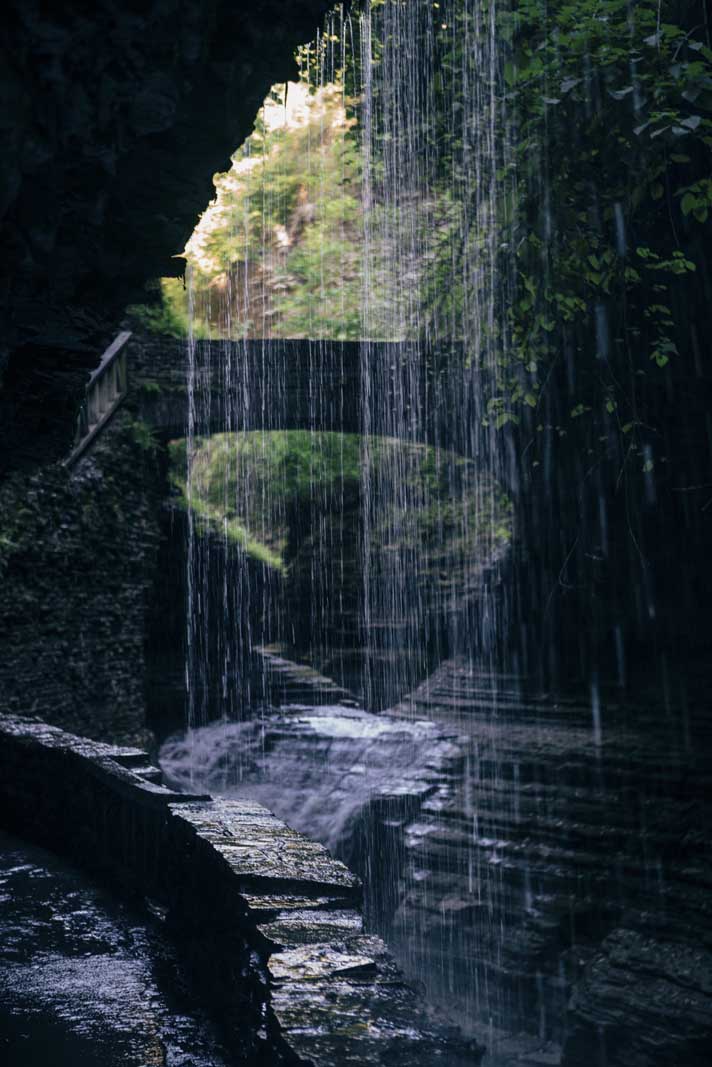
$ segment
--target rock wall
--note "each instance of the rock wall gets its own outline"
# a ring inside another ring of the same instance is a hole
[[[94,444],[72,469],[54,463],[31,474],[17,474],[0,486],[0,710],[36,714],[85,736],[106,739],[143,737],[145,729],[145,653],[144,620],[153,583],[159,535],[158,514],[164,492],[159,457],[145,428],[121,408]]]
[[[270,86],[296,76],[294,49],[314,36],[329,0],[257,0],[250,4],[213,0],[197,5],[174,0],[152,0],[145,4],[111,0],[89,6],[80,0],[54,5],[14,0],[4,10],[0,91],[3,101],[0,201],[0,233],[4,252],[0,275],[0,380],[5,379],[0,398],[0,470],[60,456],[69,442],[79,389],[130,300],[140,297],[146,280],[183,272],[179,255],[199,216],[213,196],[212,175],[228,166],[230,156],[251,131],[255,115]]]
[[[712,1037],[712,939],[708,930],[712,875],[709,728],[706,700],[686,691],[687,679],[672,679],[665,706],[651,693],[634,705],[614,689],[602,690],[596,709],[579,699],[526,694],[516,679],[481,675],[464,662],[446,663],[398,710],[409,718],[423,714],[460,730],[461,771],[424,802],[417,818],[405,830],[403,892],[392,933],[407,972],[426,974],[432,996],[467,1017],[488,1020],[503,1030],[529,1033],[562,1046],[563,1067],[603,1063],[611,1067],[657,1067],[706,1063]]]
[[[572,1067],[667,1067],[706,1064],[712,1035],[712,946],[708,918],[712,878],[709,731],[706,703],[682,702],[679,691],[671,690],[669,715],[653,702],[634,706],[603,690],[598,734],[586,702],[525,694],[515,679],[484,675],[465,662],[447,662],[401,706],[379,716],[343,706],[285,708],[251,722],[214,724],[163,744],[160,761],[170,781],[261,801],[311,838],[323,841],[366,881],[366,913],[372,928],[387,939],[408,976],[423,982],[429,998],[454,1021],[490,1046],[494,1063]],[[282,661],[278,666],[285,682],[300,684],[298,669]]]
[[[174,793],[160,783],[160,774],[141,751],[93,743],[28,719],[0,717],[0,808],[5,824],[111,879],[112,885],[149,898],[162,910],[203,996],[222,1025],[237,1062],[274,1067],[281,1064],[340,1067],[389,1063],[393,1067],[470,1067],[479,1060],[479,1050],[449,1029],[427,1021],[413,991],[404,982],[379,938],[364,935],[359,910],[360,886],[356,878],[321,846],[307,841],[255,802],[214,800],[207,796]]]
[[[591,377],[567,379],[567,362],[555,370],[538,411],[524,415],[514,440],[519,486],[515,491],[517,532],[514,544],[512,580],[508,583],[510,629],[501,667],[534,677],[540,686],[557,690],[588,686],[594,677],[611,679],[635,693],[657,675],[659,688],[666,686],[663,674],[703,672],[712,652],[709,607],[712,591],[710,487],[712,483],[712,375],[682,357],[658,375],[642,376],[636,388],[636,415],[649,438],[636,449],[605,410],[605,398]],[[594,410],[589,417],[571,420],[568,414],[577,395],[586,395]]]

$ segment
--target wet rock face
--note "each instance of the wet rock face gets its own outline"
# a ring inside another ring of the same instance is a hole
[[[57,463],[31,473],[19,472],[0,485],[0,702],[3,711],[29,712],[86,736],[123,740],[145,736],[145,678],[147,665],[144,632],[146,601],[150,598],[159,539],[158,509],[164,491],[157,456],[138,435],[130,413],[119,410],[93,447],[71,470]]]
[[[270,85],[295,76],[294,48],[312,37],[328,4],[325,0],[262,0],[249,5],[213,0],[198,4],[156,0],[143,5],[119,0],[89,6],[79,0],[58,5],[13,1],[5,8],[0,88],[4,101],[0,201],[0,234],[3,250],[0,285],[0,378],[6,381],[0,397],[0,422],[15,448],[35,461],[59,447],[71,428],[74,404],[67,400],[68,416],[54,411],[51,426],[41,425],[39,407],[56,406],[69,385],[66,376],[93,368],[122,308],[139,293],[148,279],[182,272],[181,261],[171,258],[181,252],[198,216],[213,196],[212,178],[250,132],[257,111]]]
[[[591,709],[581,700],[524,695],[515,679],[479,674],[462,661],[449,661],[397,708],[376,716],[350,707],[285,707],[252,723],[215,723],[195,732],[189,740],[171,739],[162,747],[161,762],[171,780],[197,782],[216,792],[257,797],[309,836],[322,840],[366,879],[366,917],[393,947],[406,974],[423,982],[433,1003],[491,1047],[488,1067],[517,1064],[571,1067],[668,1067],[706,1063],[712,1038],[712,940],[708,934],[711,887],[709,787],[706,704],[687,708],[687,737],[679,733],[679,716],[664,716],[656,705],[634,707],[602,695],[600,737],[594,731]]]
[[[710,1062],[710,999],[712,995],[712,974],[709,945],[697,944],[689,938],[681,940],[664,927],[637,919],[642,929],[616,929],[604,941],[575,991],[569,1006],[567,1036],[564,1048],[563,1067],[576,1067],[594,1052],[599,1061],[615,1067],[646,1067],[650,1064],[670,1067],[683,1062],[688,1067],[703,1067]]]
[[[0,832],[0,1056],[5,1067],[43,1067],[50,1047],[52,1067],[141,1067],[147,1063],[175,1067],[188,1063],[196,1067],[227,1067],[230,1061],[207,1017],[187,990],[187,976],[160,921],[138,906],[131,909],[52,854]]]
[[[18,717],[0,716],[0,812],[5,823],[111,880],[111,884],[155,901],[212,1016],[218,1019],[233,1055],[239,1063],[328,1067],[392,1065],[396,1067],[474,1067],[482,1050],[453,1029],[428,1019],[413,989],[405,982],[380,938],[364,936],[360,911],[361,883],[321,845],[307,840],[250,799],[214,800],[209,796],[174,792],[160,783],[160,775],[141,750],[115,747],[75,737],[45,724]]]
[[[589,705],[573,698],[534,697],[523,694],[513,679],[479,676],[462,663],[448,662],[400,709],[404,714],[427,713],[445,723],[459,722],[464,770],[448,794],[437,793],[425,799],[418,818],[406,827],[404,889],[394,927],[406,971],[429,971],[434,999],[459,1004],[473,1017],[489,1015],[499,1029],[529,1031],[560,1047],[564,1067],[696,1064],[712,1039],[712,942],[709,936],[709,897],[712,879],[709,844],[712,813],[709,804],[708,716],[705,702],[664,713],[658,704],[631,705],[610,693],[602,695],[598,735]]]

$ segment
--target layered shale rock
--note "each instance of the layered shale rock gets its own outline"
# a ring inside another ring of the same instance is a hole
[[[404,887],[393,929],[406,970],[427,975],[434,1000],[459,1004],[459,1013],[511,1032],[524,1031],[563,1046],[563,1063],[570,1067],[599,1062],[597,1048],[608,1064],[650,1065],[700,1062],[700,1052],[712,1039],[712,944],[707,936],[712,869],[709,845],[712,808],[699,798],[711,795],[705,706],[678,708],[666,716],[660,706],[633,707],[604,694],[592,708],[581,701],[525,696],[512,679],[480,675],[463,663],[449,662],[397,710],[402,714],[425,713],[458,730],[464,767],[461,779],[444,785],[424,801],[419,816],[406,829]]]
[[[592,1055],[613,1067],[647,1067],[652,1064],[668,1067],[681,1063],[688,1067],[702,1067],[709,1062],[712,984],[711,943],[704,929],[683,928],[657,914],[629,914],[627,920],[639,929],[616,928],[602,943],[575,989],[569,1007],[563,1063],[566,1067],[576,1067]]]
[[[526,695],[514,678],[476,673],[467,662],[449,661],[403,703],[386,714],[372,715],[353,707],[286,707],[248,723],[217,723],[163,746],[162,761],[170,777],[187,785],[190,780],[231,796],[250,795],[271,806],[306,834],[324,841],[366,879],[368,922],[392,945],[406,973],[424,983],[431,1001],[494,1051],[495,1063],[584,1067],[602,1062],[640,1067],[699,1062],[712,1037],[712,944],[707,936],[712,869],[709,849],[711,806],[698,798],[709,794],[711,767],[705,757],[705,709],[691,704],[666,717],[656,705],[633,707],[603,692],[595,709],[580,700]],[[279,675],[287,682],[288,665],[281,661]]]
[[[72,469],[56,463],[30,473],[17,473],[0,486],[0,711],[28,712],[78,733],[106,741],[146,738],[145,681],[147,662],[144,620],[153,585],[159,542],[159,510],[163,492],[160,464],[149,436],[126,409],[119,411],[91,449]]]

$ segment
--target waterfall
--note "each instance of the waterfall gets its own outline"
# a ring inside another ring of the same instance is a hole
[[[672,935],[671,902],[691,900],[686,872],[698,870],[696,817],[705,771],[705,696],[694,704],[695,672],[705,679],[707,587],[694,576],[707,544],[709,416],[700,343],[686,313],[708,304],[702,226],[709,225],[706,186],[709,37],[689,5],[516,5],[507,0],[362,0],[332,10],[315,40],[298,51],[299,82],[274,87],[188,245],[189,376],[186,439],[173,445],[174,479],[187,530],[186,732],[163,745],[163,766],[177,784],[258,797],[304,832],[324,841],[364,877],[368,922],[388,939],[407,974],[425,985],[427,1000],[488,1043],[488,1064],[583,1062],[578,1051],[598,1042],[606,1062],[644,1061],[651,1025],[645,959],[655,960],[665,991],[676,983],[674,956],[697,952],[693,905]],[[651,1004],[676,1000],[656,988]],[[623,1006],[609,1016],[611,988]]]
[[[321,35],[301,52],[302,83],[271,94],[256,126],[188,247],[193,278],[210,267],[215,231],[230,235],[235,260],[196,295],[189,277],[190,356],[189,411],[186,440],[189,554],[187,672],[189,723],[235,714],[266,695],[245,657],[245,649],[280,642],[353,687],[368,708],[385,708],[415,688],[444,655],[464,655],[481,670],[496,665],[503,599],[491,595],[512,526],[505,486],[511,474],[498,439],[497,374],[507,355],[507,256],[502,254],[502,204],[510,193],[509,128],[503,105],[503,50],[495,39],[495,6],[482,0],[454,0],[442,4],[390,2],[334,11]],[[328,343],[346,336],[358,338],[359,435],[356,457],[351,439],[335,442],[321,430],[335,422],[324,398],[344,356]],[[294,539],[308,539],[312,552],[303,623],[309,641],[291,633],[286,610],[275,606],[287,585],[278,565],[259,574],[254,542],[263,545],[267,568],[279,558],[293,574],[305,561]],[[309,486],[297,510],[287,479],[291,460],[276,455],[292,446],[278,434],[290,430],[290,389],[309,392],[311,439],[298,441]],[[342,185],[353,185],[359,216],[347,199],[334,219],[332,142],[339,141],[343,160],[355,140],[357,161],[343,164]],[[358,546],[359,603],[337,606],[339,577],[354,568],[354,536]],[[300,280],[291,269],[294,249],[319,276],[299,318]],[[307,348],[308,380],[295,384],[287,338],[295,328]],[[279,138],[288,126],[300,132],[305,172],[296,178]],[[359,495],[358,526],[329,520],[352,491]],[[331,211],[318,254],[307,245],[314,219]],[[324,471],[341,450],[342,471],[325,480]],[[196,339],[198,301],[201,329],[213,327],[211,340]],[[338,255],[344,286],[333,286],[334,255]],[[343,464],[355,461],[359,485],[343,473]],[[359,302],[344,328],[345,301]],[[222,444],[203,445],[218,429],[225,435]],[[335,253],[328,247],[334,230],[342,241]],[[227,201],[237,187],[243,188],[241,201]],[[196,523],[211,536],[196,538]]]
[[[490,546],[494,546],[501,521],[492,492],[508,475],[495,431],[496,368],[506,361],[507,260],[502,254],[502,208],[511,174],[507,117],[503,110],[504,49],[495,38],[495,4],[459,1],[451,4],[393,3],[366,6],[360,13],[360,111],[364,177],[364,260],[362,308],[361,377],[364,442],[379,436],[418,441],[429,426],[440,477],[450,485],[450,503],[471,490],[458,484],[457,469],[462,454],[475,458],[479,477],[474,506],[463,506],[458,517],[466,540],[468,523],[488,527]],[[422,587],[423,558],[414,546],[384,550],[397,542],[404,517],[431,503],[408,475],[406,452],[392,452],[376,472],[368,454],[364,463],[363,583],[364,627],[371,641],[383,637],[369,658],[373,675],[367,680],[368,706],[384,706],[378,691],[402,694],[412,690],[438,655],[429,656],[422,644],[427,625],[412,590]],[[496,653],[498,628],[495,605],[484,590],[473,612],[463,612],[456,590],[443,584],[439,593],[448,628],[439,638],[451,654],[464,654],[482,669]],[[372,342],[380,335],[406,342],[397,364],[381,359]],[[467,569],[480,563],[472,557],[442,563],[456,567],[462,587],[468,585]],[[401,647],[421,648],[421,660],[397,655]],[[429,391],[419,396],[417,383],[428,376]],[[438,521],[448,522],[443,507]]]
[[[498,397],[498,375],[507,358],[511,261],[502,221],[514,189],[503,75],[506,51],[495,35],[495,5],[487,0],[390,0],[335,9],[315,43],[300,51],[301,83],[275,89],[189,245],[189,410],[185,449],[188,546],[187,658],[188,735],[164,746],[162,762],[175,782],[258,796],[299,828],[326,841],[365,874],[371,920],[399,941],[401,959],[438,1000],[456,991],[443,963],[444,939],[458,939],[458,911],[448,912],[438,949],[424,973],[430,936],[421,921],[428,908],[441,908],[437,878],[428,883],[404,856],[417,857],[439,824],[432,815],[421,841],[406,823],[427,796],[450,804],[452,776],[465,758],[455,743],[457,727],[428,723],[428,679],[444,659],[471,690],[486,676],[489,712],[495,719],[505,605],[500,586],[512,535],[511,470],[500,432],[507,420]],[[456,994],[474,1020],[504,1015],[481,960],[473,958]],[[486,967],[497,966],[503,935],[498,933],[499,872],[486,862],[477,873],[477,895],[492,932]],[[305,390],[310,429],[294,427],[294,389]],[[215,233],[231,243],[233,263],[219,268]],[[313,672],[286,683],[282,655]],[[288,142],[304,153],[303,171],[296,177],[284,148]],[[331,430],[353,405],[359,418],[346,433]],[[333,382],[349,376],[349,389],[333,411]],[[398,905],[416,889],[426,904],[416,913]],[[274,703],[304,704],[309,683],[314,706],[273,711]],[[333,706],[333,685],[349,690],[352,698]],[[317,252],[307,242],[328,213]],[[463,800],[477,841],[477,817]],[[331,286],[336,259],[341,284]]]

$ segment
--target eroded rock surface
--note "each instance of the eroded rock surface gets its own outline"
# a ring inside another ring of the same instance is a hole
[[[118,748],[77,738],[44,724],[7,716],[0,718],[0,784],[3,818],[27,835],[42,840],[122,886],[158,901],[206,1004],[221,1023],[229,1045],[240,1062],[338,1067],[347,1063],[461,1067],[479,1062],[480,1048],[460,1038],[456,1030],[428,1019],[412,988],[404,981],[379,937],[364,937],[358,906],[361,892],[359,880],[321,845],[305,840],[256,802],[174,792],[162,784],[140,749]]]
[[[634,707],[604,693],[595,714],[582,700],[524,696],[514,679],[482,676],[461,662],[449,662],[397,710],[402,714],[426,713],[459,731],[464,763],[463,778],[424,800],[419,817],[406,828],[404,889],[394,927],[405,969],[430,976],[431,993],[438,1001],[459,1003],[468,1017],[491,1016],[495,1026],[510,1031],[524,1030],[562,1045],[565,1066],[693,1064],[712,1041],[712,942],[708,936],[712,878],[710,784],[708,729],[704,704],[665,710],[655,703]]]
[[[393,946],[406,974],[423,982],[438,1008],[490,1046],[488,1065],[598,1067],[601,1062],[639,1067],[700,1062],[712,1039],[712,944],[708,936],[711,881],[709,782],[704,704],[665,716],[655,704],[632,707],[603,692],[596,722],[591,707],[574,699],[525,695],[514,678],[482,675],[463,662],[447,662],[407,700],[387,714],[373,715],[352,707],[283,707],[254,722],[210,725],[186,740],[169,741],[161,753],[170,776],[188,783],[191,767],[196,782],[230,795],[249,794],[262,800],[305,833],[323,840],[366,879],[368,922]]]
[[[52,1067],[142,1067],[147,1064],[165,1067],[226,1067],[230,1061],[200,1003],[188,991],[187,976],[160,920],[140,908],[122,903],[54,855],[0,832],[0,1058],[5,1067],[37,1067],[47,1063],[50,1048]]]
[[[712,971],[709,939],[704,928],[699,931],[700,943],[696,942],[683,932],[644,914],[629,917],[639,929],[616,928],[602,943],[589,964],[570,1001],[563,1065],[575,1067],[595,1050],[600,1060],[614,1067],[645,1067],[652,1064],[668,1067],[684,1062],[685,1067],[702,1067],[710,1061],[710,1000],[712,996]]]

